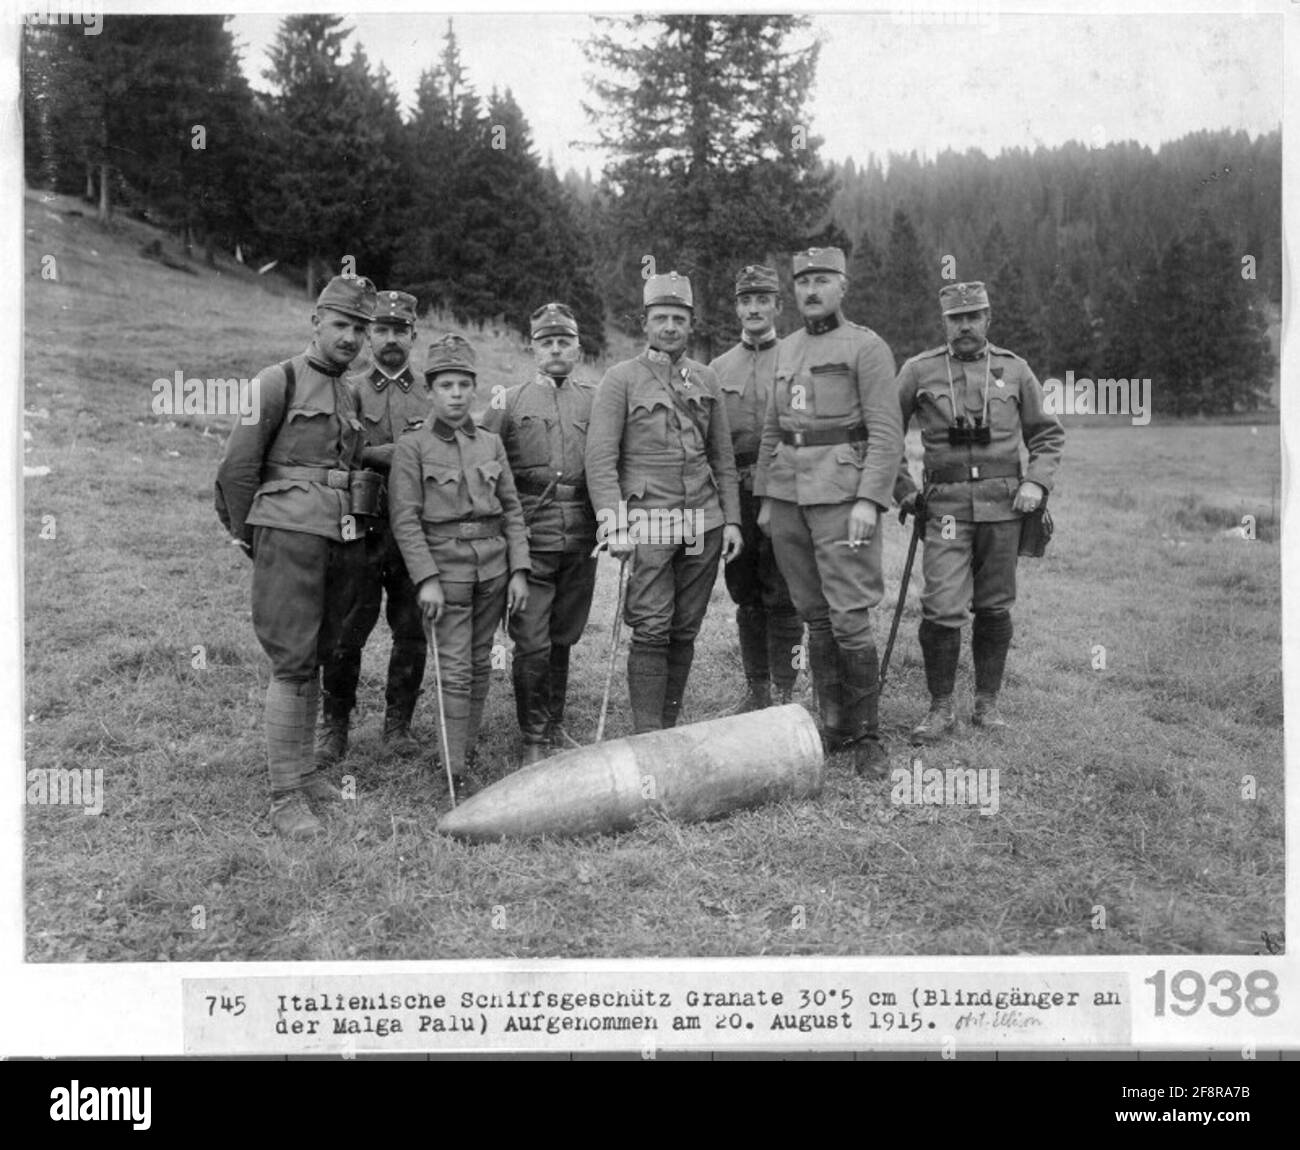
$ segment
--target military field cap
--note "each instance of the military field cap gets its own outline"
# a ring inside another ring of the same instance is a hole
[[[693,296],[689,278],[674,270],[670,273],[652,276],[647,279],[643,291],[643,306],[647,308],[658,305],[669,305],[682,307],[693,310]]]
[[[579,335],[577,322],[571,309],[565,304],[553,301],[536,309],[530,318],[530,330],[531,338],[539,338],[547,335],[564,334],[575,336]]]
[[[735,284],[735,295],[739,296],[748,293],[779,293],[779,277],[775,269],[765,265],[747,265],[737,273]]]
[[[459,334],[449,333],[430,343],[427,349],[424,374],[427,378],[443,371],[461,371],[477,378],[477,374],[475,366],[476,356],[472,345]]]
[[[376,291],[372,282],[364,277],[339,275],[332,278],[319,295],[316,302],[316,309],[327,308],[364,321],[371,321],[376,305]]]
[[[976,311],[990,307],[987,291],[983,282],[973,281],[972,282],[944,285],[939,294],[942,311],[945,316],[965,312]]]
[[[389,290],[379,292],[372,322],[383,322],[415,324],[417,303],[416,297],[405,292]]]
[[[846,274],[846,263],[843,251],[836,246],[826,248],[812,248],[794,254],[792,258],[792,270],[795,277],[808,273],[820,271]]]

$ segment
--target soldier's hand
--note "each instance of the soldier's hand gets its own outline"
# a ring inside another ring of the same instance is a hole
[[[876,504],[870,500],[859,499],[854,502],[849,518],[848,529],[849,534],[848,543],[852,547],[870,543],[877,528],[879,511]]]
[[[724,564],[728,564],[740,554],[744,547],[743,538],[740,528],[733,524],[726,524],[723,529],[723,544],[722,553]]]
[[[1026,513],[1036,511],[1041,504],[1045,494],[1044,490],[1039,484],[1029,481],[1023,481],[1018,490],[1013,503],[1013,510]]]
[[[770,504],[768,498],[762,498],[756,521],[756,525],[766,536],[770,537],[771,533],[771,525],[770,527],[771,513]]]
[[[518,571],[511,576],[507,587],[507,614],[512,616],[526,606],[529,594],[526,572]]]
[[[434,623],[439,619],[445,605],[445,598],[438,579],[435,575],[422,582],[418,590],[417,597],[421,610],[427,622]]]

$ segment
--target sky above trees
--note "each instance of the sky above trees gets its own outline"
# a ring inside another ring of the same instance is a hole
[[[813,133],[823,138],[822,156],[831,161],[916,150],[932,157],[945,149],[978,148],[991,155],[1007,147],[1054,146],[1073,139],[1095,146],[1131,138],[1153,147],[1201,128],[1243,129],[1254,135],[1276,128],[1282,120],[1282,17],[1237,11],[1217,14],[1179,14],[1175,3],[1146,3],[1143,8],[1166,9],[1145,15],[1022,15],[1008,12],[1014,3],[970,0],[970,23],[937,23],[934,17],[895,15],[816,15],[811,26],[823,43],[810,105]],[[591,97],[584,76],[592,72],[580,44],[594,29],[584,14],[556,13],[543,15],[455,15],[466,70],[481,93],[509,86],[532,126],[540,158],[554,157],[556,169],[600,172],[605,155],[572,146],[573,142],[597,137],[580,106]],[[352,11],[346,21],[373,64],[385,64],[404,107],[412,107],[419,74],[437,56],[446,26],[446,14],[378,15]],[[265,52],[273,40],[280,16],[240,15],[230,25],[238,41],[245,45],[243,66],[254,87],[264,88]]]

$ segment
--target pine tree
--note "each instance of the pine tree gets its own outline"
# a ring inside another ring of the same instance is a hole
[[[845,314],[854,321],[873,328],[885,321],[886,313],[886,299],[888,295],[884,259],[878,248],[873,244],[867,231],[862,231],[853,245],[848,263],[849,284],[844,303]]]
[[[1036,373],[1047,371],[1045,347],[1041,326],[1041,311],[1032,304],[1025,286],[1023,275],[1018,262],[1007,256],[1003,256],[994,275],[987,283],[991,309],[990,340],[1024,358]]]
[[[602,285],[620,313],[639,314],[641,278],[651,256],[656,271],[680,270],[690,276],[695,297],[695,329],[699,353],[707,358],[733,324],[731,291],[738,252],[790,252],[823,215],[831,194],[830,179],[816,156],[820,141],[809,134],[805,102],[816,69],[817,45],[790,47],[809,27],[801,17],[672,15],[599,20],[603,31],[584,45],[589,58],[610,77],[591,81],[597,105],[586,109],[598,126],[600,143],[616,158],[605,171],[605,216],[615,238],[602,259],[612,278]]]
[[[1045,368],[1050,375],[1064,378],[1067,371],[1072,371],[1077,379],[1090,377],[1093,369],[1095,344],[1093,327],[1081,292],[1069,270],[1061,267],[1048,294],[1043,316],[1046,341]]]
[[[894,215],[885,262],[886,297],[887,305],[877,330],[886,340],[900,362],[941,341],[943,332],[938,320],[937,289],[932,289],[926,275],[921,249],[914,227],[906,212],[899,209]]]

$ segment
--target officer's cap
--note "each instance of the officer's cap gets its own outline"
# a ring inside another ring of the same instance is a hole
[[[734,294],[738,296],[749,293],[779,293],[779,279],[776,269],[763,265],[747,265],[737,273]]]
[[[575,336],[579,335],[577,322],[572,311],[566,304],[558,302],[550,302],[538,308],[530,317],[530,330],[531,338],[536,339],[549,335],[564,334]]]
[[[405,323],[413,326],[416,321],[417,298],[405,292],[389,290],[379,292],[372,322]]]
[[[690,282],[688,276],[678,274],[675,270],[667,274],[655,275],[647,278],[643,291],[643,305],[646,309],[658,305],[668,305],[681,307],[693,310],[693,296]]]
[[[834,272],[846,275],[846,261],[843,251],[837,247],[812,248],[794,254],[792,258],[792,270],[795,278],[807,273],[818,272]]]
[[[316,309],[327,308],[364,321],[370,321],[375,311],[376,291],[372,282],[364,277],[339,275],[331,279],[317,298]]]
[[[454,333],[449,333],[430,343],[427,349],[424,374],[427,380],[442,371],[460,371],[476,378],[477,374],[475,366],[476,356],[472,345],[463,337]]]
[[[943,315],[948,316],[953,314],[976,311],[991,307],[984,282],[973,281],[971,282],[945,285],[940,291],[939,296]]]

